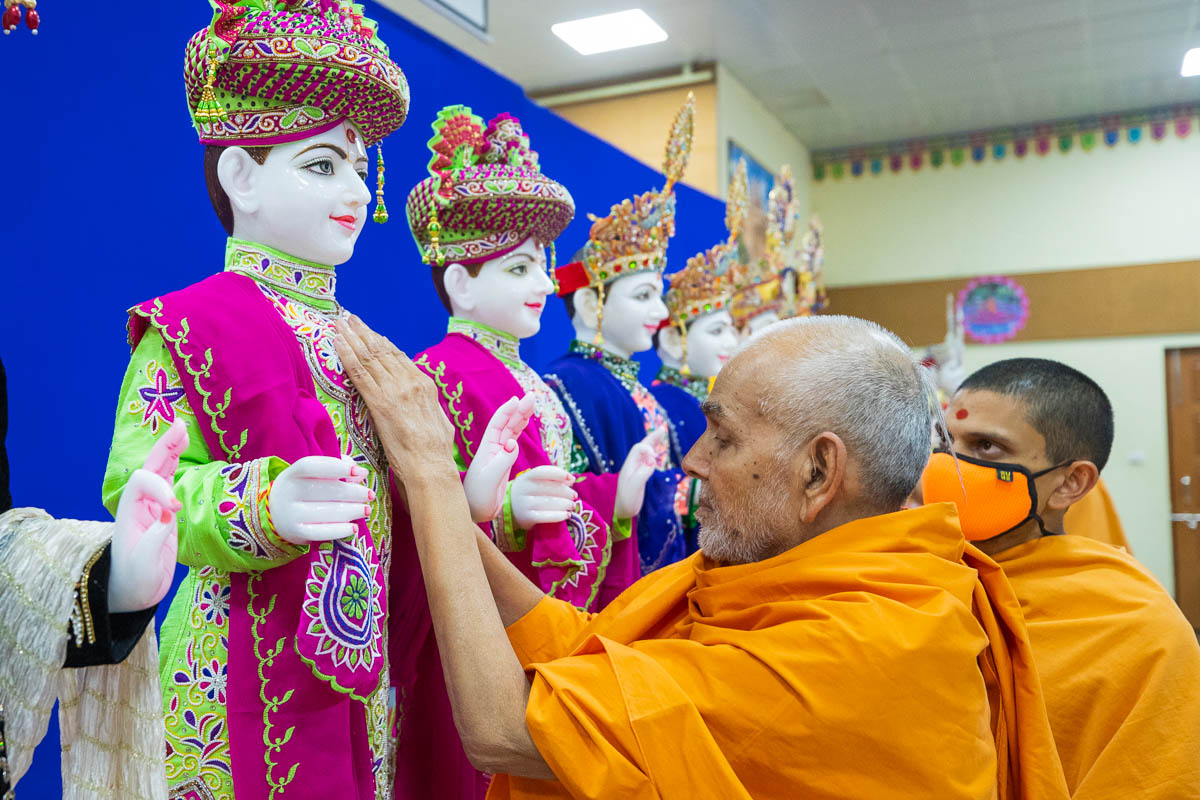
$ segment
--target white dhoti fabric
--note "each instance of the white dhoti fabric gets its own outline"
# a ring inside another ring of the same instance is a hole
[[[112,539],[113,523],[56,520],[36,509],[15,509],[0,515],[0,701],[4,708],[10,780],[14,787],[30,767],[35,747],[45,735],[56,698],[59,702],[64,800],[123,799],[166,800],[163,708],[157,673],[158,657],[153,622],[122,664],[63,669],[71,628],[87,621],[73,620],[76,585],[85,566]]]

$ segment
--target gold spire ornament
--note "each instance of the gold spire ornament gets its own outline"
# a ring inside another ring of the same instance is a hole
[[[382,144],[377,145],[377,187],[376,192],[377,204],[373,216],[374,222],[381,224],[386,223],[389,218],[388,212],[384,200],[385,165],[382,153]]]

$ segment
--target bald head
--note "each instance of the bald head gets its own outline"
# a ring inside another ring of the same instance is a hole
[[[760,385],[759,413],[788,432],[785,440],[797,447],[825,430],[841,438],[858,473],[858,503],[881,514],[899,509],[917,484],[930,453],[930,434],[939,408],[931,376],[894,334],[869,321],[843,316],[818,316],[792,319],[777,323],[754,336],[722,371],[722,378],[757,381]]]

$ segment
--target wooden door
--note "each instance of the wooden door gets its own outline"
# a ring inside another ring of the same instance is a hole
[[[1200,348],[1167,350],[1166,362],[1174,566],[1176,600],[1194,627],[1200,630]]]

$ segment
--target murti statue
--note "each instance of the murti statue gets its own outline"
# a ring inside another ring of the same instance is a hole
[[[797,287],[789,316],[805,316],[823,312],[828,306],[828,298],[823,279],[824,252],[823,245],[823,227],[818,217],[813,215],[808,228],[801,240],[800,269],[791,271],[793,286]],[[785,291],[788,282],[785,278]]]
[[[653,337],[669,314],[661,298],[668,240],[674,233],[675,198],[673,187],[683,174],[691,148],[695,99],[689,95],[670,132],[664,165],[666,183],[662,191],[650,191],[613,206],[608,216],[594,220],[587,242],[572,262],[555,270],[558,294],[565,299],[576,337],[566,354],[551,364],[544,379],[559,396],[571,420],[579,461],[595,474],[617,471],[636,445],[652,434],[659,468],[650,479],[634,537],[613,542],[613,563],[626,563],[625,549],[634,549],[643,574],[684,557],[689,546],[684,534],[695,507],[696,484],[679,469],[683,455],[667,414],[647,388],[638,381],[639,364],[631,356],[653,347]]]
[[[97,800],[114,797],[165,800],[167,791],[162,754],[163,713],[157,676],[158,650],[153,626],[156,607],[169,590],[175,568],[178,505],[170,483],[189,435],[178,420],[158,439],[121,494],[112,523],[57,519],[36,508],[9,508],[7,476],[0,475],[0,635],[6,644],[0,663],[0,799],[9,800],[33,762],[34,750],[47,732],[51,712],[57,700],[61,743],[63,800]],[[6,393],[0,366],[0,462],[4,461],[3,435]]]
[[[686,454],[706,429],[706,419],[699,406],[708,396],[710,383],[738,346],[738,336],[729,311],[731,285],[741,274],[743,258],[739,236],[745,226],[747,210],[747,176],[745,162],[740,161],[729,186],[726,211],[727,239],[688,259],[685,268],[668,276],[669,286],[665,299],[669,314],[667,323],[657,334],[656,347],[663,364],[649,389],[671,419],[682,452]]]
[[[434,287],[450,316],[446,338],[413,358],[438,386],[442,405],[455,429],[455,457],[463,471],[473,462],[489,418],[511,397],[531,397],[536,411],[518,441],[518,456],[500,508],[489,505],[490,497],[465,488],[473,516],[494,542],[542,591],[588,610],[596,610],[640,576],[631,551],[623,553],[627,563],[613,562],[612,540],[628,538],[641,505],[644,483],[616,473],[592,474],[577,456],[571,422],[557,396],[521,358],[520,342],[538,333],[546,299],[554,290],[544,253],[572,220],[576,208],[568,190],[545,174],[518,119],[504,112],[486,124],[465,105],[442,108],[432,125],[430,175],[412,188],[406,205],[409,224],[423,261],[430,265]],[[489,778],[474,771],[466,757],[454,726],[433,632],[426,621],[422,628],[429,638],[412,667],[400,670],[414,679],[402,689],[407,699],[397,770],[397,797],[483,797]],[[410,579],[423,588],[423,578],[414,558]]]
[[[190,568],[162,628],[161,680],[166,714],[166,766],[171,798],[260,800],[295,795],[362,799],[390,797],[396,713],[389,675],[386,625],[393,502],[383,452],[361,398],[346,379],[333,345],[336,320],[344,313],[335,296],[336,267],[349,259],[368,212],[367,149],[401,126],[408,106],[408,83],[361,7],[342,0],[211,0],[212,22],[187,43],[184,75],[188,105],[205,154],[205,175],[212,204],[228,235],[223,272],[130,309],[131,360],[123,382],[103,493],[111,509],[140,457],[175,419],[184,421],[191,438],[173,483],[180,502],[178,560]],[[383,220],[381,153],[376,220]]]

